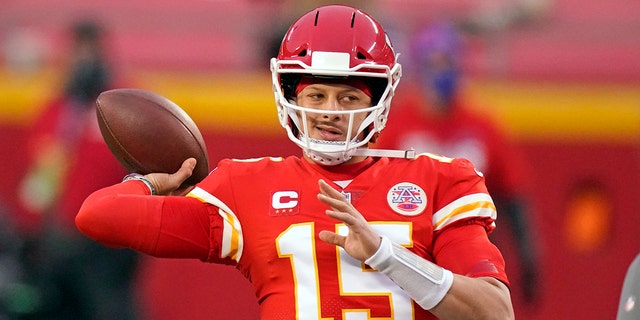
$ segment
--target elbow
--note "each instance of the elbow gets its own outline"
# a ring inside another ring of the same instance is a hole
[[[470,309],[468,314],[460,318],[468,319],[497,320],[515,320],[515,315],[510,301],[498,301],[494,300],[490,308],[476,308]]]
[[[83,206],[80,209],[75,218],[75,223],[76,227],[80,232],[89,237],[93,239],[95,237],[91,236],[94,234],[93,228],[96,224],[94,222],[94,216],[92,212]]]
[[[95,226],[99,226],[99,219],[100,211],[96,209],[96,205],[97,201],[93,195],[90,195],[84,202],[80,208],[75,218],[75,224],[78,230],[87,236],[93,239],[92,235],[96,232],[94,230]]]
[[[75,224],[77,229],[86,236],[104,245],[111,247],[120,247],[119,245],[115,245],[110,240],[110,236],[113,232],[113,227],[108,214],[113,211],[109,207],[110,204],[109,197],[96,197],[94,193],[84,201],[75,218]]]
[[[501,319],[514,320],[515,318],[515,316],[512,304],[510,300],[505,304],[503,311],[503,316],[502,314]]]
[[[495,320],[514,320],[515,316],[509,288],[503,283],[495,279],[491,279],[490,282],[492,282],[495,287],[497,294],[495,298],[496,303],[492,305],[491,310],[486,310],[488,311],[482,319]]]
[[[512,308],[510,308],[510,303],[507,307],[507,305],[503,308],[499,310],[494,310],[494,312],[490,315],[489,315],[484,319],[493,320],[514,320],[515,318],[514,312]]]

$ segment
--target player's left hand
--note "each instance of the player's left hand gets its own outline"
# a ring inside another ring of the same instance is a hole
[[[348,235],[344,236],[331,231],[325,230],[320,231],[319,237],[322,241],[342,247],[350,256],[361,261],[364,261],[373,255],[378,250],[381,240],[380,236],[370,226],[365,219],[341,193],[333,188],[323,180],[319,180],[320,193],[318,194],[318,198],[321,202],[330,206],[331,210],[326,210],[326,214],[330,217],[342,221],[349,229]]]

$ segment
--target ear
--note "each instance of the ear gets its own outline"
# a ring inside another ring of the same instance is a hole
[[[374,133],[369,141],[371,143],[375,143],[379,137],[380,133],[381,132],[378,132]]]

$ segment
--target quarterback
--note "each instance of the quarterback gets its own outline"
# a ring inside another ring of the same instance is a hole
[[[178,172],[128,176],[122,183],[96,191],[87,198],[76,218],[76,225],[86,235],[107,246],[130,248],[157,257],[200,259],[206,262],[234,265],[254,286],[262,319],[510,319],[514,318],[503,257],[487,236],[495,227],[496,211],[481,174],[469,161],[428,154],[415,155],[412,151],[370,149],[385,125],[395,90],[401,77],[401,68],[389,39],[379,23],[361,10],[340,5],[318,7],[295,21],[285,36],[277,57],[271,60],[273,87],[279,119],[289,138],[302,149],[301,157],[245,159],[224,159],[200,184],[184,190],[178,188],[194,169],[195,159],[186,159]]]

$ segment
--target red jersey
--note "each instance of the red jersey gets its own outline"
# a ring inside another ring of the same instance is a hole
[[[489,241],[487,235],[494,227],[495,208],[484,184],[484,179],[467,160],[421,155],[414,160],[381,158],[360,163],[330,167],[319,166],[297,157],[221,161],[216,169],[186,197],[140,197],[149,191],[138,181],[124,183],[98,191],[88,198],[79,215],[85,210],[104,216],[104,220],[94,225],[78,225],[84,232],[106,244],[129,247],[160,257],[198,258],[205,261],[235,265],[253,284],[259,302],[262,319],[435,319],[431,313],[422,309],[388,278],[349,256],[341,248],[318,240],[319,230],[332,230],[345,235],[347,227],[324,214],[328,207],[317,200],[318,180],[334,181],[333,186],[342,192],[377,231],[421,256],[453,272],[473,277],[491,276],[508,283],[501,254]]]

